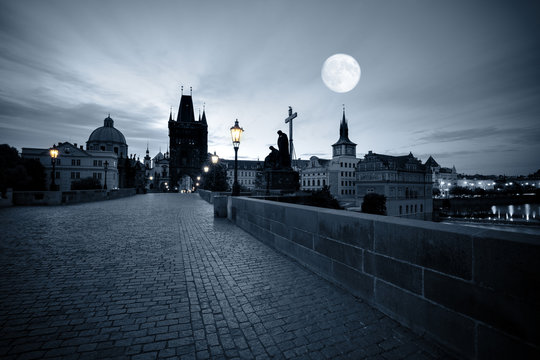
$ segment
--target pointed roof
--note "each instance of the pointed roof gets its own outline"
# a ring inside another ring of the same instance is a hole
[[[432,156],[429,156],[429,157],[425,164],[428,167],[432,168],[436,167],[440,167],[440,165],[434,160]]]
[[[207,124],[206,116],[205,111],[203,108],[202,120],[199,120],[203,122],[201,123]]]
[[[190,95],[182,95],[180,103],[177,117],[177,121],[180,122],[195,122],[194,111],[193,107],[192,96]]]
[[[357,145],[351,141],[348,137],[348,126],[347,121],[345,115],[345,109],[343,109],[343,114],[342,119],[340,125],[340,137],[338,141],[334,144],[332,146],[345,144],[346,145]]]

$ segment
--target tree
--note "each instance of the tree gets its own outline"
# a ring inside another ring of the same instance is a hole
[[[8,187],[18,191],[41,190],[46,190],[46,177],[44,167],[39,161],[32,159],[22,159],[19,155],[17,149],[6,144],[2,144],[0,147],[0,192],[4,194]]]
[[[361,208],[362,212],[366,213],[382,215],[386,215],[386,198],[384,195],[375,193],[369,193],[364,196],[363,201]]]
[[[214,165],[209,166],[209,171],[204,174],[203,181],[203,188],[207,190],[219,192],[220,191],[229,191],[229,185],[227,181],[227,169],[223,164],[219,163]]]

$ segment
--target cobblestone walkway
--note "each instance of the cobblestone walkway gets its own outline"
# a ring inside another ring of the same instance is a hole
[[[223,219],[214,219],[212,207],[195,195],[165,194],[149,194],[110,201],[53,207],[21,207],[0,209],[0,359],[58,358],[70,359],[243,358],[247,359],[286,358],[312,359],[327,358],[431,359],[448,357],[438,346],[414,334],[376,310],[271,249]]]

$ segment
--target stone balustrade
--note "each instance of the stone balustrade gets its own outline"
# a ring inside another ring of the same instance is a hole
[[[228,197],[227,216],[234,223],[266,244],[287,255],[328,280],[341,286],[412,329],[424,333],[457,352],[465,358],[476,359],[517,358],[539,358],[540,333],[537,328],[540,316],[540,240],[537,236],[453,225],[333,210],[241,197]]]

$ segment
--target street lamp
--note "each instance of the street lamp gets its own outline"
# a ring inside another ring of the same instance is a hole
[[[211,161],[213,165],[213,187],[212,185],[214,192],[216,189],[216,166],[214,166],[218,163],[219,159],[219,155],[218,157],[216,153],[214,150],[214,154],[211,157]]]
[[[211,160],[212,164],[215,164],[213,165],[217,164],[218,160],[219,162],[219,155],[218,157],[216,153],[214,150],[214,154],[211,156]]]
[[[58,150],[55,144],[49,151],[50,152],[52,167],[52,171],[51,175],[52,181],[50,188],[51,191],[55,191],[56,190],[55,177],[55,170],[56,160],[58,156]]]
[[[233,145],[235,152],[234,175],[234,180],[232,192],[232,196],[238,196],[240,193],[239,185],[237,179],[237,156],[238,150],[240,143],[241,135],[244,130],[239,126],[237,118],[234,126],[230,128],[231,136]]]
[[[107,190],[107,174],[108,166],[109,164],[107,160],[104,162],[105,178],[103,189]]]

